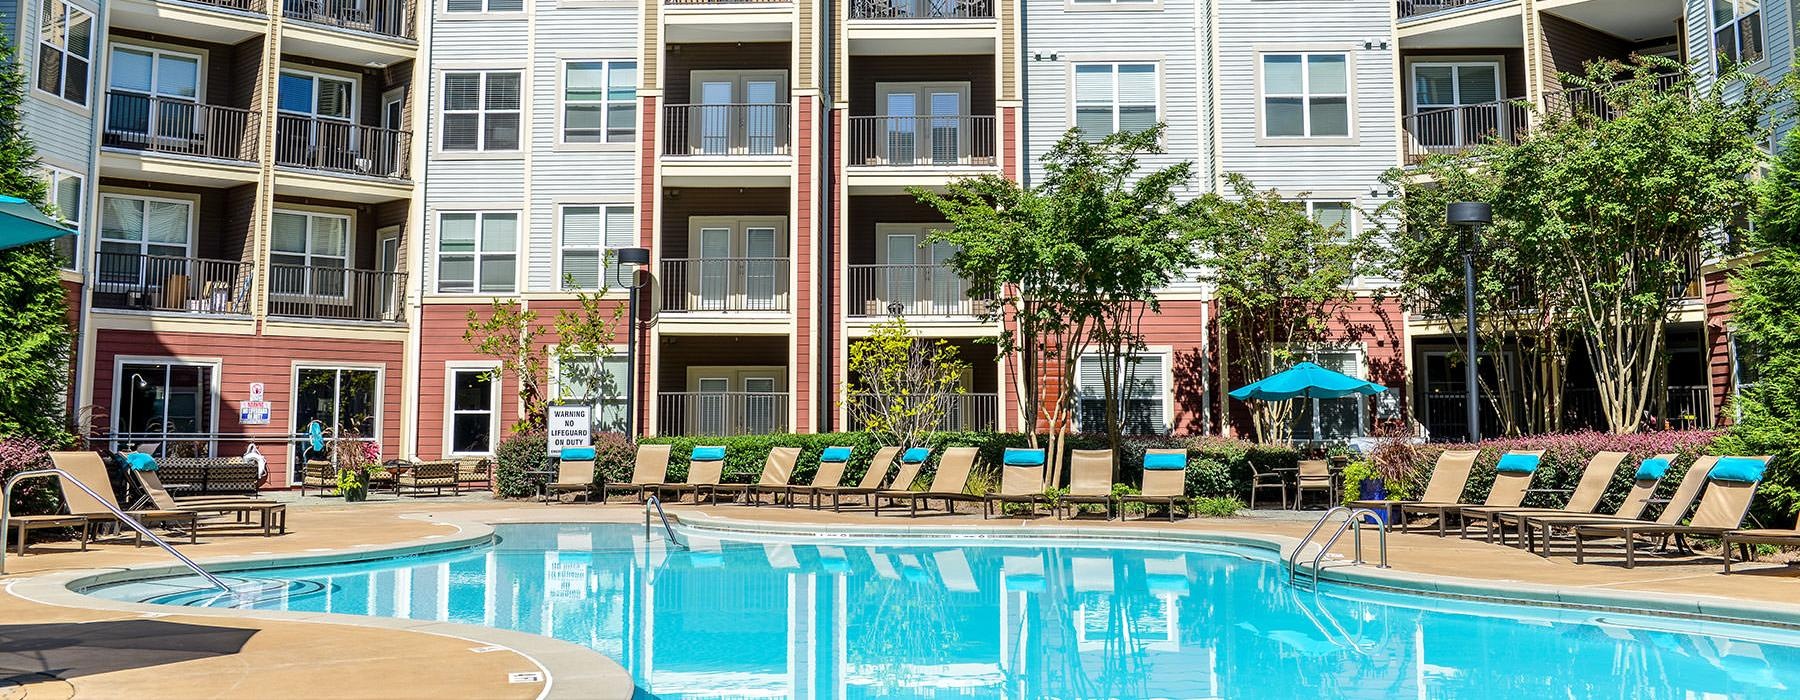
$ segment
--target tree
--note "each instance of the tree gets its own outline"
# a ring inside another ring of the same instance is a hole
[[[57,445],[68,438],[64,409],[71,333],[65,294],[58,274],[59,258],[53,243],[45,242],[0,251],[0,307],[8,310],[0,319],[0,436],[26,435]],[[39,173],[35,147],[25,132],[19,109],[24,99],[25,79],[17,65],[12,46],[0,38],[0,153],[0,193],[21,198],[45,209],[46,186]]]
[[[928,237],[957,248],[948,265],[969,283],[972,297],[994,299],[987,318],[1004,322],[1006,331],[995,341],[1015,377],[1020,414],[1048,425],[1052,466],[1046,480],[1060,483],[1063,445],[1073,423],[1075,373],[1081,357],[1097,345],[1117,378],[1123,363],[1116,358],[1141,344],[1137,324],[1143,313],[1160,309],[1156,294],[1197,262],[1194,204],[1177,198],[1192,178],[1191,161],[1143,173],[1140,156],[1161,153],[1162,127],[1090,140],[1073,128],[1043,157],[1045,177],[1030,189],[995,174],[953,182],[942,194],[916,188],[913,194],[942,213],[951,226]],[[1108,382],[1108,433],[1118,442],[1118,381]],[[1028,430],[1033,447],[1038,444],[1035,430]]]
[[[1205,199],[1205,279],[1215,285],[1222,366],[1228,375],[1251,381],[1285,369],[1326,338],[1330,304],[1350,298],[1348,285],[1357,275],[1367,251],[1368,232],[1353,232],[1340,225],[1327,226],[1314,218],[1298,200],[1306,194],[1257,190],[1252,182],[1238,174],[1227,175],[1230,197],[1210,195]],[[1252,426],[1259,441],[1282,441],[1291,436],[1291,401],[1255,403],[1252,407]]]
[[[966,393],[960,382],[970,366],[958,356],[958,351],[945,340],[927,340],[912,334],[902,317],[872,325],[869,335],[850,344],[846,369],[850,377],[845,390],[847,412],[852,423],[871,433],[892,438],[901,447],[923,446],[926,434],[941,429],[952,407],[953,397]]]
[[[611,354],[617,326],[625,317],[622,304],[606,310],[602,294],[576,293],[577,309],[560,309],[548,325],[540,321],[540,314],[512,299],[494,299],[485,318],[471,308],[463,338],[476,352],[494,358],[500,365],[488,375],[491,381],[502,381],[509,376],[517,386],[520,414],[511,429],[516,433],[539,432],[545,425],[548,400],[544,385],[553,358],[560,376],[557,380],[565,386],[594,388],[603,387],[602,360]]]

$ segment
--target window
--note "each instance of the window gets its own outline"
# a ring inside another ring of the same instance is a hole
[[[1264,137],[1346,137],[1350,135],[1348,108],[1349,94],[1347,55],[1341,53],[1325,54],[1286,53],[1262,55],[1263,133]]]
[[[344,216],[283,211],[272,213],[271,230],[270,281],[271,293],[276,294],[343,297],[347,294],[345,270],[349,267],[350,219]]]
[[[1337,440],[1366,435],[1365,400],[1360,395],[1336,399],[1301,399],[1294,403],[1292,417],[1292,437],[1297,440]],[[1361,377],[1363,366],[1361,354],[1353,350],[1306,352],[1305,359],[1326,368],[1354,377]]]
[[[607,285],[617,287],[623,278],[616,260],[606,262],[607,252],[634,245],[636,236],[632,206],[564,206],[561,211],[561,266],[559,280],[563,289],[595,290]]]
[[[517,213],[471,213],[442,213],[439,228],[438,289],[439,293],[510,293],[516,291],[516,258],[519,218]]]
[[[518,149],[520,141],[520,72],[451,72],[444,75],[443,129],[442,151],[509,151]]]
[[[1500,65],[1494,62],[1474,62],[1470,63],[1416,63],[1412,65],[1413,102],[1416,111],[1422,111],[1495,102],[1500,99]]]
[[[101,197],[102,216],[97,268],[104,281],[137,283],[145,265],[144,256],[162,256],[174,258],[184,258],[189,255],[190,228],[192,204],[184,201],[108,194]]]
[[[624,386],[628,376],[628,357],[620,351],[601,357],[576,357],[558,363],[557,380],[557,396],[564,400],[576,400],[593,406],[593,430],[625,432],[628,404]]]
[[[378,417],[381,413],[380,372],[374,369],[329,367],[300,367],[295,370],[295,389],[292,402],[292,430],[304,436],[313,422],[318,422],[329,446],[332,441],[353,439],[380,444]],[[311,450],[308,442],[303,440],[296,443],[292,483],[298,483],[306,459],[329,459],[329,455],[321,455]]]
[[[1355,231],[1355,223],[1353,217],[1353,205],[1346,201],[1319,201],[1307,200],[1305,204],[1309,214],[1313,219],[1328,229],[1335,229],[1339,238],[1349,238]]]
[[[1144,5],[1157,3],[1160,0],[1070,0],[1074,5],[1081,6],[1130,5]]]
[[[121,443],[114,449],[130,449],[140,443],[163,442],[161,454],[167,456],[187,451],[168,442],[181,436],[195,437],[214,431],[213,419],[217,402],[215,366],[141,361],[120,363],[114,376],[113,387]],[[190,443],[204,455],[209,448],[207,440],[194,440]]]
[[[480,0],[446,0],[445,9],[446,13],[519,12],[523,10],[523,0]]]
[[[87,11],[60,0],[44,0],[41,5],[37,85],[39,89],[79,105],[87,104],[94,18]]]
[[[498,420],[497,409],[497,385],[493,377],[493,370],[486,368],[451,369],[449,385],[451,394],[448,439],[448,453],[453,455],[472,454],[489,454],[493,452]]]
[[[280,73],[278,88],[278,107],[281,112],[340,121],[350,121],[354,112],[355,81],[346,79],[285,70]]]
[[[637,69],[635,61],[583,61],[565,63],[563,122],[563,142],[568,143],[630,143],[635,137]]]
[[[199,89],[200,61],[198,56],[135,47],[115,46],[111,50],[108,77],[106,128],[109,136],[127,141],[142,141],[144,135],[166,136],[179,139],[188,139],[205,132],[207,124],[195,122]]]
[[[1113,381],[1120,401],[1121,431],[1126,434],[1163,434],[1167,429],[1165,418],[1165,377],[1166,355],[1141,353],[1127,356],[1115,375],[1110,377],[1101,355],[1084,355],[1078,365],[1077,398],[1079,402],[1082,430],[1102,431],[1106,420],[1106,385]]]
[[[1074,69],[1075,125],[1081,130],[1083,137],[1091,141],[1097,141],[1113,133],[1141,131],[1153,127],[1158,121],[1158,84],[1156,63],[1100,63],[1096,64],[1075,64]]]
[[[1763,58],[1763,35],[1760,11],[1760,0],[1712,0],[1712,12],[1714,31],[1714,45],[1717,64],[1721,69],[1732,63],[1755,63]]]
[[[44,174],[48,189],[51,203],[54,207],[53,215],[71,227],[79,230],[82,219],[84,200],[83,178],[71,172],[55,168],[46,168]],[[78,236],[62,236],[54,240],[63,269],[79,270],[78,249]]]

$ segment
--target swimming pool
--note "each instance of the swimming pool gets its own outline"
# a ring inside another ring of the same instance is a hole
[[[593,648],[629,670],[642,693],[661,698],[729,697],[1286,698],[1793,697],[1800,682],[1800,633],[1778,629],[1386,593],[1326,583],[1314,590],[1289,587],[1282,565],[1268,552],[1230,547],[1031,540],[832,539],[828,542],[731,541],[692,536],[686,551],[630,525],[500,525],[492,546],[421,556],[325,566],[263,570],[230,578],[256,594],[239,601],[196,589],[198,579],[176,578],[111,585],[86,591],[109,599],[183,605],[218,605],[462,622],[545,635]]]

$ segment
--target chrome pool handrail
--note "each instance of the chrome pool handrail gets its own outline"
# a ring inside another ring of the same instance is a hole
[[[1306,546],[1325,524],[1330,517],[1339,512],[1351,510],[1346,506],[1335,506],[1324,512],[1305,536],[1302,537],[1288,557],[1289,583],[1293,581],[1297,575],[1297,568],[1301,554]]]
[[[660,499],[655,495],[648,495],[645,501],[645,518],[646,540],[648,540],[650,529],[650,511],[653,506],[660,519],[670,542],[685,549],[686,545],[680,542],[676,537],[664,511]]]
[[[1345,511],[1346,517],[1325,541],[1313,558],[1311,569],[1312,583],[1316,585],[1323,560],[1338,540],[1346,530],[1353,530],[1354,553],[1353,564],[1360,565],[1364,563],[1361,532],[1365,517],[1378,528],[1380,568],[1389,568],[1386,538],[1386,522],[1373,510],[1366,508],[1353,509],[1347,506],[1337,506],[1326,511],[1295,547],[1288,557],[1289,583],[1293,582],[1298,574],[1298,561],[1305,547],[1334,514]]]
[[[4,536],[7,522],[10,518],[11,497],[16,484],[24,479],[51,476],[58,476],[85,492],[120,521],[170,554],[213,586],[228,593],[232,590],[220,579],[180,552],[141,523],[118,508],[70,473],[58,467],[51,467],[17,473],[6,481],[4,488],[0,490],[0,537]],[[4,574],[5,547],[0,545],[0,574]]]

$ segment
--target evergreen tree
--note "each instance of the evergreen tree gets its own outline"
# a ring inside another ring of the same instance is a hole
[[[71,336],[65,294],[58,275],[59,258],[53,243],[43,242],[0,252],[0,307],[6,310],[0,317],[0,436],[28,435],[57,444],[67,439],[67,422],[63,410]],[[0,193],[21,198],[43,208],[48,190],[40,175],[35,148],[25,132],[21,116],[26,80],[17,63],[14,47],[0,38]]]

